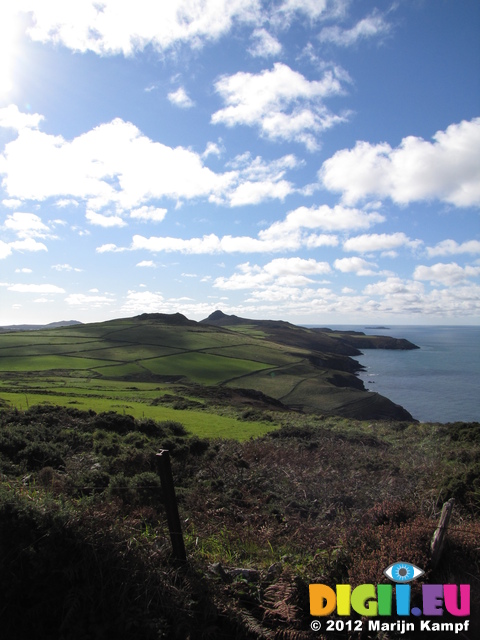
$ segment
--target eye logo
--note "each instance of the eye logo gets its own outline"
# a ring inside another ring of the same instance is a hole
[[[424,571],[411,563],[403,562],[397,562],[392,564],[383,571],[384,575],[391,580],[397,583],[408,583],[424,574]]]

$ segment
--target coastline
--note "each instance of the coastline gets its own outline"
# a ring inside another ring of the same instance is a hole
[[[406,338],[419,346],[419,351],[390,351],[362,350],[362,356],[354,357],[364,369],[357,374],[370,392],[378,392],[404,407],[420,422],[480,422],[480,404],[477,399],[480,385],[480,327],[476,325],[391,325],[384,332],[390,336]],[[368,328],[361,325],[340,325],[337,329],[348,329],[376,333],[384,330]]]

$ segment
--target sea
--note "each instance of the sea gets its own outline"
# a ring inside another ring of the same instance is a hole
[[[358,375],[363,381],[366,389],[377,392],[408,410],[414,418],[422,422],[437,422],[444,423],[462,421],[467,422],[480,421],[480,326],[438,326],[390,325],[383,327],[356,325],[333,325],[331,329],[354,330],[373,335],[384,335],[407,339],[421,348],[412,351],[362,349],[363,355],[355,357],[366,370]]]

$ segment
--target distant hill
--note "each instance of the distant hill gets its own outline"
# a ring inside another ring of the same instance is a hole
[[[283,321],[245,319],[234,315],[227,315],[218,309],[207,318],[201,321],[201,323],[225,327],[254,326],[264,329],[273,338],[282,343],[302,346],[313,349],[329,350],[333,353],[352,356],[361,355],[360,349],[383,349],[406,350],[418,349],[418,346],[405,339],[400,339],[387,336],[373,336],[357,331],[339,331],[326,328],[308,327],[302,327]]]
[[[23,331],[32,331],[44,329],[51,329],[82,324],[81,322],[73,320],[68,321],[64,321],[54,322],[48,324],[40,325],[29,325],[31,324],[14,325],[0,326],[0,333],[12,332]]]

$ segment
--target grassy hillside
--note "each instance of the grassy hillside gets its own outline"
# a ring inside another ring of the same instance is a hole
[[[129,412],[136,416],[162,418],[165,408],[151,402],[168,391],[171,384],[176,383],[176,395],[192,400],[192,386],[199,385],[257,390],[294,409],[370,419],[379,418],[412,419],[406,411],[377,394],[365,391],[362,383],[354,374],[360,367],[350,356],[360,353],[353,345],[358,336],[302,328],[288,323],[267,321],[248,321],[218,314],[202,323],[191,321],[181,315],[146,314],[138,317],[99,323],[0,335],[0,398],[18,408],[25,408],[40,401],[43,394],[52,402],[100,411],[110,409]],[[205,402],[197,399],[205,411]]]
[[[24,411],[0,409],[0,585],[2,596],[0,623],[4,636],[18,640],[113,638],[117,640],[259,638],[291,640],[356,638],[360,635],[345,632],[311,633],[308,594],[309,583],[342,584],[387,583],[382,570],[401,559],[425,569],[425,577],[412,585],[412,606],[418,606],[420,583],[469,583],[472,587],[470,629],[460,637],[472,640],[478,637],[480,604],[480,519],[480,424],[442,425],[353,420],[283,413],[279,428],[262,437],[244,441],[192,438],[177,421],[161,421],[44,405]],[[188,563],[179,565],[172,557],[163,496],[155,461],[159,449],[170,450]],[[444,552],[436,569],[431,566],[429,546],[443,502],[453,496],[456,502]],[[425,634],[397,636],[393,631],[361,636],[383,640],[399,637],[422,639]]]

